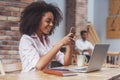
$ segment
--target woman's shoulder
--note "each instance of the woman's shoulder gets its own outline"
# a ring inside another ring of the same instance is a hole
[[[23,34],[21,38],[28,38],[29,39],[36,38],[39,37],[35,34],[30,35],[24,34]]]
[[[23,34],[21,37],[21,39],[31,38],[32,37],[26,34]]]
[[[21,37],[20,42],[24,42],[28,43],[29,42],[33,42],[33,41],[32,37],[26,34],[23,34]]]

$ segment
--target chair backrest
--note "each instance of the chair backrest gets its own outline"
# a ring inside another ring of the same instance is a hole
[[[10,73],[17,72],[22,70],[22,66],[20,62],[12,63],[11,63],[7,64],[9,63],[5,64],[7,63],[3,64],[0,60],[0,69],[1,75],[5,75],[6,73]]]
[[[2,75],[6,75],[5,74],[3,67],[1,60],[0,61],[0,72]]]
[[[93,25],[92,26],[92,22],[91,24],[87,26],[88,36],[89,41],[92,42],[93,45],[97,44],[95,43],[100,43],[100,40],[98,35]]]

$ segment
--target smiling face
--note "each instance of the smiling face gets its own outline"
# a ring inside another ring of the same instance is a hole
[[[43,34],[48,35],[53,27],[54,23],[54,17],[52,13],[53,12],[46,12],[43,16],[40,22],[39,29],[38,27],[37,33],[38,35],[42,35]]]

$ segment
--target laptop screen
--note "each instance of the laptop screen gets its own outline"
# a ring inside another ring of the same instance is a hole
[[[90,59],[88,66],[88,71],[99,70],[101,69],[104,62],[106,58],[107,53],[109,46],[109,44],[96,44],[94,48],[93,53]]]

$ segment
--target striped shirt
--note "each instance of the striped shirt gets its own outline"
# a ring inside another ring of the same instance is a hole
[[[50,42],[49,38],[48,37],[46,41],[45,36],[43,36],[44,46],[42,43],[39,39],[40,38],[36,35],[38,34],[34,34],[30,36],[29,36],[25,34],[23,35],[22,36],[20,40],[19,47],[19,51],[20,57],[22,64],[22,69],[23,67],[22,72],[35,71],[35,67],[40,58],[41,57],[45,55],[52,47],[51,43]],[[61,63],[62,64],[64,64],[64,55],[63,53],[59,51],[56,55],[55,58],[55,60]]]

